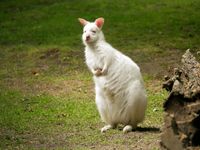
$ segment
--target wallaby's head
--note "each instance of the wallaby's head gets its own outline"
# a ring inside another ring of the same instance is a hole
[[[104,22],[104,18],[99,18],[94,21],[95,22],[90,22],[84,19],[80,18],[78,19],[79,21],[83,26],[83,31],[82,38],[83,42],[85,45],[88,44],[93,44],[99,40],[103,40],[104,38],[103,34],[101,30],[103,26]]]

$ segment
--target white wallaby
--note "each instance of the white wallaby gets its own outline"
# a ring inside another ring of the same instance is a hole
[[[89,69],[92,73],[95,84],[96,100],[96,104],[102,120],[106,125],[101,130],[102,133],[109,129],[114,128],[119,124],[124,125],[123,132],[126,133],[132,131],[132,129],[136,128],[138,123],[142,122],[144,118],[147,105],[147,98],[145,89],[143,84],[143,80],[140,72],[140,68],[131,59],[120,52],[114,48],[109,44],[105,41],[103,33],[101,29],[104,23],[104,18],[99,18],[94,21],[96,22],[89,22],[84,19],[79,18],[79,22],[84,26],[83,30],[82,39],[85,46],[85,53],[86,63]]]

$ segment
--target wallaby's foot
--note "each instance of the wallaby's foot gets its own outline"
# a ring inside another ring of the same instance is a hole
[[[133,129],[134,128],[130,125],[126,125],[123,129],[123,133],[127,133],[132,131]]]
[[[101,129],[101,133],[103,133],[110,129],[113,129],[115,127],[111,125],[107,125],[102,128]]]

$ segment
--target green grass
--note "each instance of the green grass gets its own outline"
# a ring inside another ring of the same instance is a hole
[[[160,131],[163,121],[163,114],[162,105],[167,93],[161,89],[162,79],[163,76],[173,69],[167,69],[173,66],[180,62],[181,56],[186,49],[190,48],[194,54],[199,51],[200,43],[200,0],[173,0],[175,1],[167,0],[163,1],[159,0],[135,0],[117,1],[95,0],[91,1],[87,0],[83,1],[77,0],[72,1],[60,0],[32,0],[28,1],[22,0],[12,0],[8,1],[2,0],[0,4],[0,105],[0,149],[87,149],[159,149],[159,139]],[[82,17],[91,21],[101,16],[105,18],[105,24],[103,28],[107,41],[115,47],[135,60],[141,68],[143,74],[148,95],[148,107],[145,121],[141,124],[137,130],[126,135],[122,134],[121,127],[116,130],[112,130],[105,134],[100,134],[99,129],[104,125],[100,120],[94,101],[94,86],[92,81],[92,77],[84,63],[84,49],[81,41],[82,27],[78,22],[77,18]]]
[[[53,1],[42,0],[32,1],[19,0],[15,1],[2,1],[0,8],[1,31],[0,38],[0,44],[8,46],[21,44],[38,46],[43,45],[55,45],[66,46],[72,48],[81,48],[80,35],[82,30],[77,20],[78,17],[83,17],[91,21],[100,16],[105,17],[105,24],[104,31],[107,38],[114,46],[122,48],[125,50],[141,47],[145,47],[151,45],[162,48],[174,48],[179,49],[198,48],[199,44],[200,24],[200,17],[199,10],[200,2],[197,0],[186,1],[188,0],[179,1],[181,0],[170,1],[172,0],[160,1],[153,0],[143,1],[139,0],[131,1],[128,0],[124,1],[119,0],[113,3],[113,1],[103,1],[95,0],[91,2],[90,0],[82,1],[63,1],[65,0]]]

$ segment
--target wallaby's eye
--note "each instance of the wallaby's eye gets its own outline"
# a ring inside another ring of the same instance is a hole
[[[86,31],[82,31],[85,33],[86,33]]]
[[[93,33],[96,33],[96,31],[92,30]]]

